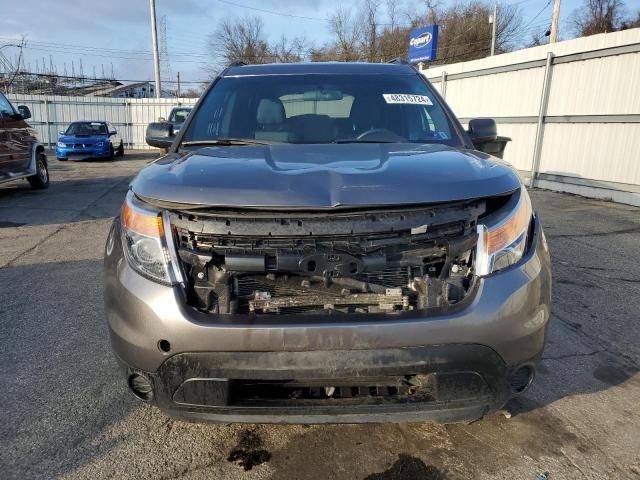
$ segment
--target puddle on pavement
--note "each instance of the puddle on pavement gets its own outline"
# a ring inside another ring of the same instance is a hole
[[[404,454],[400,454],[398,459],[387,471],[372,474],[366,477],[365,480],[447,480],[446,474],[435,467],[431,465],[426,465],[421,459]]]
[[[240,435],[238,444],[230,453],[227,459],[228,462],[236,463],[242,467],[245,471],[249,471],[255,466],[268,462],[272,456],[270,452],[263,448],[263,441],[257,431],[253,430],[243,430]]]
[[[593,377],[598,380],[599,380],[608,385],[615,386],[623,383],[631,376],[624,371],[624,369],[610,365],[602,365],[593,370]]]

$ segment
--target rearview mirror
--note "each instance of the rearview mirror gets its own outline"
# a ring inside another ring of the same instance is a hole
[[[26,119],[24,120],[31,118],[32,116],[30,109],[27,106],[21,105],[17,107],[19,112],[23,119]]]
[[[337,90],[330,90],[317,90],[305,91],[303,94],[303,101],[335,101],[343,99],[343,95],[341,91]]]
[[[160,148],[169,148],[175,138],[172,125],[167,123],[159,122],[157,123],[150,123],[147,128],[145,138],[147,144],[153,147]]]

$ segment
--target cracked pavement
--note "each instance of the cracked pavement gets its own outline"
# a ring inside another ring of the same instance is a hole
[[[359,479],[533,479],[545,473],[548,479],[640,479],[640,272],[640,208],[543,191],[531,192],[551,246],[554,268],[553,314],[546,350],[535,384],[525,395],[509,405],[512,418],[497,414],[466,426],[418,424],[309,426],[193,424],[173,421],[129,395],[109,347],[102,305],[102,253],[111,218],[119,210],[129,179],[154,155],[129,152],[115,162],[84,161],[60,163],[50,159],[52,184],[47,191],[31,191],[25,181],[0,185],[0,406],[0,476],[7,479],[38,478],[96,479],[100,478]],[[263,459],[249,470],[236,457]]]

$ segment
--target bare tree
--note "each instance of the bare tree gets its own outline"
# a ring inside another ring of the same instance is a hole
[[[257,16],[246,16],[238,19],[225,18],[219,25],[216,31],[211,37],[209,43],[210,48],[215,52],[219,52],[218,57],[224,59],[228,63],[237,60],[243,61],[246,63],[267,63],[271,60],[271,56],[267,42],[263,32],[263,22],[261,18]]]
[[[574,32],[578,36],[585,36],[619,30],[623,26],[625,19],[624,4],[622,0],[583,0],[583,5],[574,11],[572,17],[571,22]]]
[[[640,13],[639,11],[635,19],[631,18],[627,19],[628,20],[623,21],[620,27],[620,30],[625,30],[631,28],[636,28],[640,27]]]
[[[372,62],[378,61],[378,46],[377,15],[381,2],[380,0],[363,0],[362,8],[363,8],[361,24],[364,32],[361,39],[362,44],[361,51],[365,54],[367,61]]]
[[[283,34],[279,41],[269,47],[273,61],[284,63],[291,63],[300,62],[310,55],[311,50],[306,39],[302,37],[296,37],[290,40],[285,36]]]
[[[388,20],[388,24],[389,30],[394,31],[398,27],[399,19],[399,14],[400,0],[386,0],[386,11]]]
[[[359,48],[362,42],[362,31],[360,26],[349,8],[339,7],[329,19],[330,28],[335,38],[335,45],[328,48],[335,50],[338,56],[337,60],[348,61],[354,61],[359,60],[361,56]]]
[[[531,35],[530,39],[526,44],[526,48],[529,48],[543,45],[548,43],[548,40],[546,36],[539,33],[535,33]]]

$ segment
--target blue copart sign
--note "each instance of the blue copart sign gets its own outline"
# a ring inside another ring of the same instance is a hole
[[[409,63],[415,63],[433,61],[436,59],[438,34],[438,25],[431,25],[415,29],[410,32],[408,55],[408,59]]]

